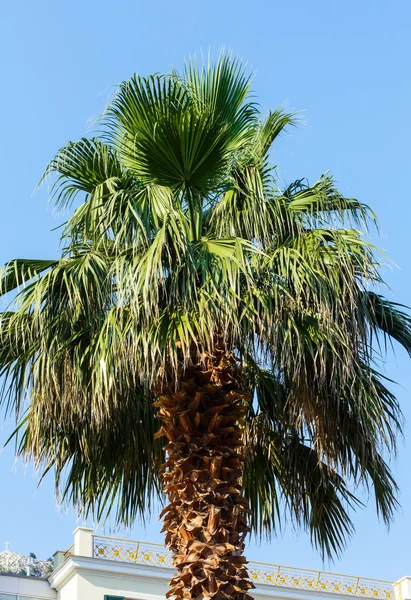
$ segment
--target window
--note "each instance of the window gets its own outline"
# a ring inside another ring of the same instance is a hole
[[[124,597],[109,595],[105,595],[104,598],[104,600],[125,600],[125,598]],[[1,600],[1,597],[0,599]]]

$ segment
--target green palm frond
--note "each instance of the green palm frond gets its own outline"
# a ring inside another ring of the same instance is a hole
[[[55,157],[48,165],[40,183],[47,180],[55,172],[58,176],[51,190],[57,208],[63,209],[71,206],[77,195],[82,192],[90,194],[104,184],[114,186],[117,178],[121,178],[124,172],[121,165],[117,159],[114,150],[109,146],[94,138],[90,139],[83,138],[76,142],[71,142],[66,146],[59,150]]]
[[[286,128],[298,125],[298,119],[297,114],[283,111],[285,110],[278,108],[273,111],[271,111],[267,117],[256,130],[254,143],[255,147],[255,157],[260,161],[264,161],[272,145],[276,139]]]
[[[252,510],[254,531],[269,534],[278,529],[282,519],[282,510],[290,514],[292,521],[299,523],[310,531],[314,543],[325,556],[337,554],[353,531],[347,511],[361,504],[351,491],[362,485],[373,490],[377,511],[385,522],[389,523],[398,504],[396,497],[397,486],[383,457],[384,449],[395,451],[395,433],[400,427],[400,410],[394,396],[387,390],[378,374],[364,365],[358,366],[362,373],[352,377],[352,386],[322,399],[323,408],[315,411],[311,419],[307,401],[303,407],[298,394],[299,411],[294,412],[292,395],[296,393],[290,378],[284,373],[272,373],[250,361],[247,368],[248,381],[255,392],[255,405],[250,413],[247,428],[247,456],[245,483]],[[316,386],[306,377],[304,393]],[[334,444],[328,445],[323,441],[332,438]]]
[[[90,514],[103,521],[112,510],[117,510],[117,518],[125,523],[130,523],[138,517],[144,521],[149,517],[153,500],[161,493],[160,466],[164,459],[161,442],[154,439],[156,428],[152,397],[141,389],[130,387],[127,394],[123,396],[118,404],[115,421],[111,417],[97,421],[90,409],[91,403],[84,404],[83,410],[73,414],[71,420],[66,420],[65,415],[59,412],[65,408],[57,402],[53,415],[46,419],[40,402],[33,402],[13,436],[20,437],[17,450],[22,457],[34,458],[43,478],[49,470],[55,474],[56,490],[63,503],[74,505],[85,518]]]
[[[283,197],[288,211],[309,217],[320,223],[332,223],[333,221],[343,223],[347,220],[361,227],[370,224],[377,225],[376,215],[368,206],[353,198],[346,198],[336,189],[333,178],[326,173],[320,177],[318,181],[311,186],[304,180],[299,180],[292,183],[283,193]]]
[[[56,264],[57,261],[53,260],[25,259],[16,259],[5,264],[0,274],[0,295],[4,295],[16,289],[40,275],[45,271]]]
[[[407,311],[407,307],[401,304],[390,301],[382,296],[371,291],[367,291],[363,293],[361,298],[363,302],[362,310],[367,319],[369,326],[384,334],[387,337],[395,340],[405,348],[407,352],[411,355],[411,319]]]
[[[287,520],[307,530],[315,547],[319,549],[323,558],[338,555],[345,546],[353,531],[353,526],[347,510],[357,508],[361,503],[350,491],[349,483],[339,473],[320,458],[315,448],[306,445],[297,431],[289,431],[286,436],[274,430],[262,415],[250,424],[250,435],[248,439],[248,459],[246,469],[245,492],[250,499],[253,530],[260,535],[266,534],[270,536],[273,531],[278,531],[282,522]]]
[[[199,111],[205,110],[211,112],[216,119],[230,128],[230,136],[232,149],[236,149],[239,140],[256,120],[258,112],[255,105],[250,98],[250,88],[251,80],[240,60],[235,58],[229,53],[223,53],[215,63],[209,58],[208,64],[200,66],[195,60],[186,63],[183,80],[188,92],[191,101]]]

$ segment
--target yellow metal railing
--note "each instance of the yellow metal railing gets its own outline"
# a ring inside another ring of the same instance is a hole
[[[69,556],[74,554],[74,544],[72,544],[64,554],[64,559],[65,559]]]
[[[173,565],[171,554],[165,549],[163,545],[129,540],[118,538],[111,538],[94,536],[93,548],[95,557],[100,558],[121,561],[143,564],[172,567]]]
[[[319,571],[249,561],[248,568],[251,580],[255,583],[313,591],[332,593],[378,600],[394,600],[394,591],[392,582]],[[162,545],[118,538],[110,538],[102,536],[93,536],[94,557],[105,559],[158,566],[169,567],[173,566],[172,556]]]
[[[250,561],[249,566],[250,577],[253,582],[269,584],[283,587],[338,594],[382,600],[394,600],[394,590],[392,582],[383,580],[377,580],[334,573],[261,563]]]

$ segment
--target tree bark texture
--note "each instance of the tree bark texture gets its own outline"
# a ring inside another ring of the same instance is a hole
[[[169,503],[162,513],[166,543],[173,553],[177,574],[170,583],[171,588],[166,597],[188,600],[250,600],[248,590],[254,587],[249,578],[243,553],[245,538],[250,529],[247,524],[248,502],[242,494],[243,458],[244,448],[242,431],[246,408],[251,396],[241,388],[241,370],[232,354],[222,347],[205,356],[195,365],[186,369],[178,387],[170,383],[164,386],[157,400],[158,415],[162,422],[160,434],[169,439],[165,449],[167,458],[163,468],[164,484]]]

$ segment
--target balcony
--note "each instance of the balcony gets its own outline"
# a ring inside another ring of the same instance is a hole
[[[263,586],[268,592],[268,587],[276,588],[271,591],[277,596],[281,589],[297,590],[318,594],[324,598],[323,594],[335,594],[347,597],[359,597],[367,599],[384,600],[396,600],[392,581],[378,580],[321,571],[317,571],[273,564],[249,561],[248,567],[251,579],[257,587]],[[83,538],[73,545],[65,554],[67,556],[81,552],[85,555],[104,561],[111,561],[152,567],[173,568],[172,556],[162,545],[134,540],[93,535],[89,530],[83,530]]]

